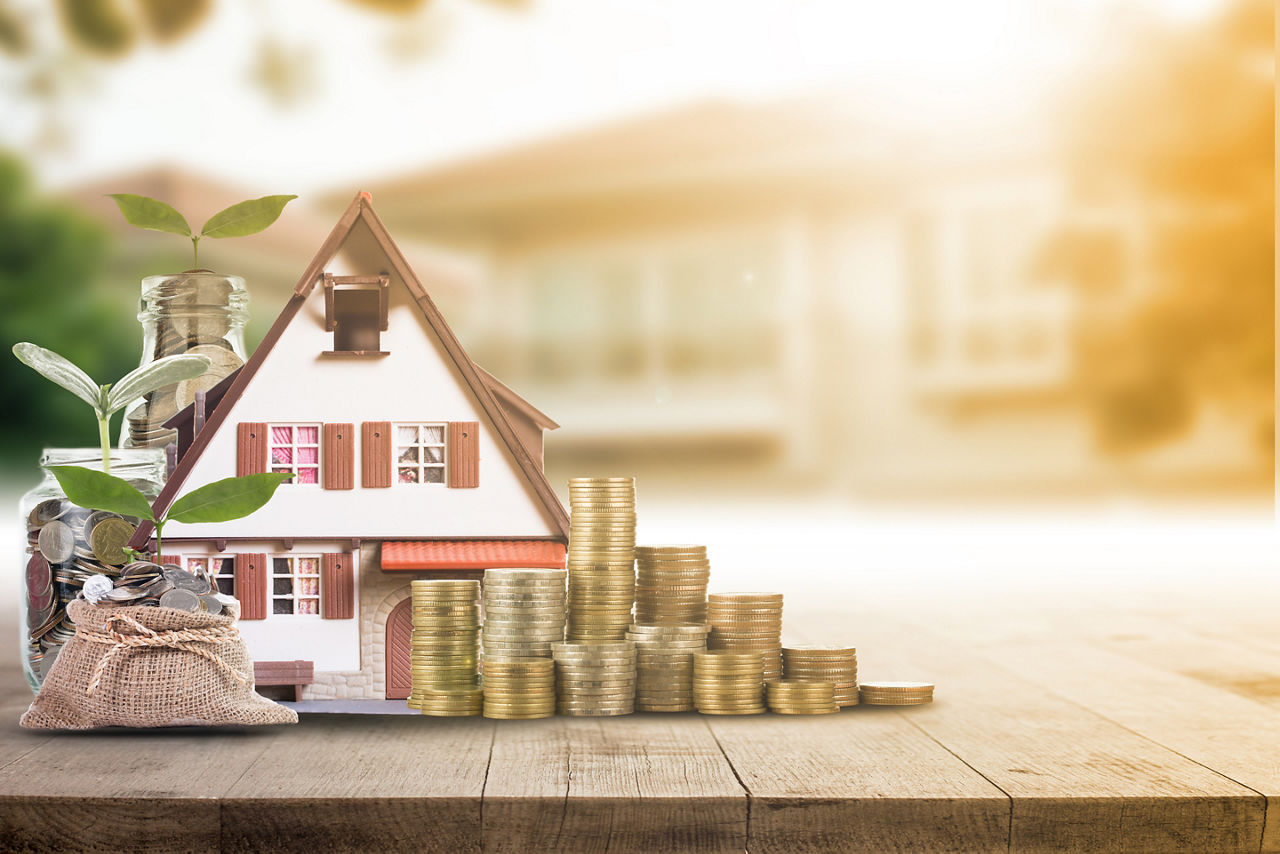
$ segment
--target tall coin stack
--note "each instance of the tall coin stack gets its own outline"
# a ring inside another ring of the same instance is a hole
[[[550,657],[552,643],[563,641],[566,611],[565,569],[513,569],[503,568],[485,570],[483,591],[484,619],[481,640],[485,663],[492,658]]]
[[[634,710],[634,695],[636,676],[636,648],[630,640],[595,643],[559,643],[551,645],[555,665],[558,698],[557,709],[560,714],[571,716],[610,716],[631,714]]]
[[[834,688],[834,700],[841,707],[859,704],[856,649],[851,647],[825,646],[806,646],[786,647],[782,648],[783,679],[810,682],[831,682]]]
[[[693,654],[693,695],[695,707],[699,713],[714,715],[742,715],[763,713],[765,709],[763,702],[763,664],[758,652],[707,651]]]
[[[499,719],[530,719],[550,717],[556,712],[556,701],[554,661],[548,657],[528,658],[495,658],[487,656],[484,660],[483,692],[484,698],[483,711],[484,717]]]
[[[477,676],[477,650],[479,631],[479,581],[446,578],[411,581],[412,615],[413,628],[410,646],[412,685],[408,705],[432,716],[471,716],[481,714],[483,699]]]
[[[630,627],[627,638],[635,643],[637,651],[635,709],[642,712],[690,711],[694,709],[692,681],[694,653],[706,650],[706,624],[691,624],[654,626],[637,624]]]
[[[693,545],[636,546],[636,584],[635,623],[646,625],[662,625],[706,622],[707,610],[706,589],[710,574],[710,567],[705,546]]]
[[[764,668],[763,677],[766,681],[780,678],[782,673],[781,638],[783,598],[782,593],[717,593],[708,595],[708,622],[710,626],[707,647],[711,650],[757,651],[761,656]]]
[[[834,685],[829,682],[804,682],[796,680],[775,680],[766,682],[766,697],[769,709],[772,713],[791,715],[812,715],[836,713],[840,710],[834,698]]]
[[[572,478],[569,482],[571,525],[568,553],[568,640],[585,642],[621,640],[631,622],[635,591],[635,492],[634,477],[614,478]]]

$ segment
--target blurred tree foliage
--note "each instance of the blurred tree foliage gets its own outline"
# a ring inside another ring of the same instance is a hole
[[[1078,342],[1080,384],[1091,403],[1101,444],[1116,452],[1145,448],[1186,431],[1202,404],[1213,403],[1248,420],[1266,453],[1273,454],[1274,394],[1274,108],[1273,4],[1267,0],[1233,2],[1219,19],[1183,32],[1146,33],[1117,66],[1101,68],[1086,89],[1067,131],[1081,209],[1121,211],[1113,222],[1085,219],[1056,236],[1046,256],[1049,268],[1072,283],[1082,295]]]
[[[43,199],[35,193],[26,170],[18,158],[0,152],[0,288],[4,309],[0,313],[0,408],[0,467],[34,479],[40,450],[44,447],[96,447],[96,426],[84,403],[17,361],[9,350],[18,341],[31,341],[65,355],[101,381],[112,381],[138,365],[140,333],[135,317],[99,290],[110,247],[105,229],[72,208]]]

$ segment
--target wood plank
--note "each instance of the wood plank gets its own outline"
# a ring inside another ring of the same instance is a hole
[[[750,795],[748,851],[754,852],[919,851],[1002,851],[1007,849],[1010,803],[1006,795],[893,711],[848,709],[836,715],[808,718],[772,716],[720,717],[708,719],[708,724]]]
[[[233,730],[223,729],[185,728],[147,731],[117,730],[65,733],[50,737],[0,770],[0,837],[6,850],[119,852],[124,851],[167,852],[217,849],[220,842],[220,810],[218,799],[246,770],[276,736],[278,728]],[[27,735],[12,732],[17,718],[6,718],[2,730],[4,743],[18,743]]]
[[[542,721],[499,721],[484,796],[484,848],[486,852],[628,852],[741,852],[747,845],[747,797],[709,731],[697,716],[680,714],[591,719],[558,717]]]
[[[1262,837],[1265,805],[1255,792],[1038,685],[1019,678],[987,661],[979,652],[942,638],[921,627],[909,627],[869,615],[851,619],[848,614],[831,614],[808,622],[817,627],[857,626],[861,679],[920,679],[938,683],[934,704],[899,711],[901,717],[931,736],[1012,798],[1011,851],[1257,851]],[[1093,670],[1083,674],[1093,692],[1114,690]]]
[[[1041,644],[987,649],[988,656],[1024,678],[1045,685],[1053,691],[1222,775],[1266,797],[1265,835],[1260,842],[1261,851],[1280,851],[1280,717],[1274,709],[1226,691],[1204,686],[1202,682],[1085,644]]]
[[[388,717],[375,719],[341,715],[304,715],[300,726],[284,730],[224,796],[221,813],[221,846],[228,851],[404,850],[454,852],[480,851],[481,799],[494,731],[493,722],[477,718]]]

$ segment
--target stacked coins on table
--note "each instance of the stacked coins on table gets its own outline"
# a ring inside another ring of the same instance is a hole
[[[934,687],[933,683],[901,681],[875,681],[861,683],[859,687],[861,703],[869,705],[883,705],[900,706],[926,704],[932,702]]]
[[[636,647],[630,640],[593,643],[558,643],[552,645],[552,653],[555,663],[557,696],[557,709],[560,714],[571,716],[610,716],[631,714],[634,710],[634,694],[636,675]]]
[[[667,546],[636,546],[635,622],[644,625],[660,625],[690,623],[705,623],[707,611],[706,589],[710,574],[710,566],[705,546],[693,545],[671,545]]]
[[[770,711],[778,714],[795,715],[809,715],[828,714],[838,712],[840,708],[835,701],[834,686],[831,682],[807,682],[796,680],[773,680],[765,683],[767,703]]]
[[[763,713],[763,663],[757,652],[719,651],[707,651],[693,653],[693,697],[697,712],[714,715],[742,715]]]
[[[479,581],[446,578],[411,581],[412,615],[413,628],[410,644],[412,686],[408,705],[432,716],[461,716],[480,715],[482,708],[482,695],[477,676],[477,652],[479,629]]]
[[[764,680],[778,679],[782,676],[781,638],[783,595],[779,593],[716,593],[708,595],[708,622],[710,626],[707,647],[712,650],[757,651],[761,656],[764,668]]]
[[[483,693],[483,713],[486,718],[507,719],[529,719],[551,717],[556,711],[555,663],[550,657],[496,658],[487,656],[484,660]]]
[[[631,622],[635,590],[634,558],[636,517],[634,478],[572,478],[569,483],[571,524],[568,552],[568,615],[567,638],[571,641],[591,642],[621,640]]]
[[[637,651],[635,707],[637,711],[655,712],[666,711],[690,711],[694,710],[692,681],[693,673],[693,653],[706,650],[706,624],[663,625],[657,626],[635,624],[630,627],[627,638],[635,643]]]
[[[565,569],[512,569],[504,568],[485,570],[483,591],[484,619],[481,640],[485,663],[492,658],[550,657],[551,643],[564,640],[565,606]]]
[[[813,682],[829,682],[833,684],[835,701],[841,707],[855,705],[859,702],[856,649],[852,647],[802,645],[782,648],[783,679]]]

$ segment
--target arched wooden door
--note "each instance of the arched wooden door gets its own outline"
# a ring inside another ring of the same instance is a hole
[[[407,598],[393,608],[387,619],[385,637],[386,699],[407,699],[411,691],[410,649],[412,626],[411,599]]]

